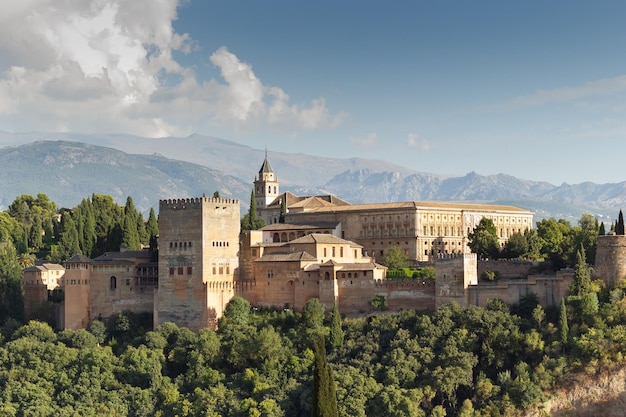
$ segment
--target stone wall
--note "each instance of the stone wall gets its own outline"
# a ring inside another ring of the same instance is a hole
[[[526,279],[499,280],[493,283],[482,283],[476,286],[470,286],[468,289],[468,299],[470,305],[484,306],[491,299],[500,299],[508,304],[514,304],[520,301],[521,298],[532,293],[536,294],[539,302],[544,308],[552,305],[556,305],[566,296],[573,277],[573,270],[569,269],[560,271],[555,275],[543,276],[537,275],[530,276]]]
[[[529,261],[505,260],[491,260],[487,261],[478,261],[477,266],[477,274],[479,279],[485,271],[498,271],[501,278],[507,279],[526,278],[532,273],[533,269],[537,266],[535,262]]]
[[[599,236],[598,239],[595,263],[595,271],[594,278],[598,278],[603,280],[610,285],[622,279],[626,278],[626,236],[622,235],[607,235],[605,236]]]
[[[155,298],[154,311],[154,323],[155,327],[164,322],[172,322],[195,331],[207,327],[215,327],[226,305],[235,294],[234,276],[238,274],[239,262],[238,257],[239,247],[240,205],[237,199],[201,198],[160,201],[159,212],[159,287]]]

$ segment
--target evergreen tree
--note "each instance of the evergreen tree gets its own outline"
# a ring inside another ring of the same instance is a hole
[[[141,242],[138,227],[138,222],[139,214],[135,208],[132,197],[128,196],[124,210],[124,218],[122,240],[121,246],[129,250],[141,250]]]
[[[40,216],[36,216],[33,218],[33,222],[30,228],[29,237],[29,244],[28,246],[34,250],[40,250],[43,246],[43,241],[42,232],[43,230],[41,218]]]
[[[617,222],[615,228],[616,235],[623,235],[625,234],[624,221],[622,210],[620,209]]]
[[[577,261],[575,267],[574,275],[569,294],[581,297],[587,294],[591,291],[591,275],[586,260],[585,252],[582,244],[577,253]]]
[[[314,351],[315,357],[314,362],[315,366],[314,371],[314,389],[313,394],[312,417],[338,417],[336,390],[332,369],[327,361],[324,338],[322,334],[316,333],[314,336]]]
[[[0,245],[0,324],[4,324],[7,320],[12,319],[23,322],[24,318],[24,298],[20,280],[22,271],[15,247],[12,243],[7,242]]]
[[[217,189],[213,194],[213,198],[219,199],[220,197],[221,199],[219,191]]]
[[[153,257],[155,261],[158,260],[158,239],[157,241],[158,235],[158,222],[153,208],[151,208],[149,213],[149,217],[146,226],[146,231],[149,237],[149,247]]]
[[[564,352],[569,339],[569,329],[567,315],[567,311],[564,299],[562,297],[561,301],[559,313],[559,323],[560,341]]]
[[[605,227],[603,222],[600,223],[599,231],[598,235],[602,236],[606,235]]]
[[[62,231],[58,249],[58,259],[55,260],[62,262],[66,260],[79,253],[80,253],[79,238],[75,223],[69,212],[65,212],[62,217],[61,225]]]
[[[287,211],[286,202],[286,193],[281,200],[281,209],[280,214],[279,223],[284,223],[284,215],[285,215]]]
[[[256,202],[254,190],[252,190],[250,200],[250,204],[248,213],[244,217],[241,222],[241,230],[257,230],[265,226],[265,222],[264,219],[258,217],[257,214]]]
[[[344,334],[342,326],[341,316],[339,312],[337,303],[334,303],[333,309],[331,313],[330,320],[330,331],[329,336],[330,340],[330,344],[333,348],[337,348],[342,346],[344,341]]]

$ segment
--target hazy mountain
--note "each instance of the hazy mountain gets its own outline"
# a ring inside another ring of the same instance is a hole
[[[253,182],[264,157],[264,151],[221,139],[195,135],[184,138],[169,138],[153,139],[119,135],[44,134],[40,133],[12,134],[0,132],[0,143],[14,146],[0,148],[0,163],[3,168],[0,172],[0,207],[6,207],[17,195],[44,192],[60,205],[73,206],[93,193],[111,194],[122,205],[127,195],[132,195],[137,208],[144,210],[158,206],[158,200],[165,198],[210,195],[217,189],[223,197],[239,198],[242,202],[242,210],[246,210]],[[472,172],[460,178],[420,172],[386,162],[356,158],[327,158],[308,155],[270,152],[270,161],[281,183],[281,189],[303,195],[331,193],[353,203],[419,200],[487,202],[514,205],[535,211],[537,220],[548,217],[565,218],[575,223],[585,211],[608,223],[616,219],[620,209],[626,206],[626,183],[597,185],[592,183],[552,185],[548,183],[525,180],[502,174],[485,176]]]
[[[190,197],[198,197],[204,194],[211,196],[217,189],[224,198],[240,198],[246,195],[249,201],[250,184],[222,172],[195,164],[170,159],[156,155],[133,155],[109,148],[75,142],[57,141],[42,141],[28,144],[13,148],[0,148],[0,205],[4,210],[18,195],[44,193],[60,206],[73,207],[94,193],[111,195],[119,204],[123,204],[129,194],[139,210],[148,211],[151,206],[157,209],[159,199]]]

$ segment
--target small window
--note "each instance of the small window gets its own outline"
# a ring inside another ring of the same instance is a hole
[[[183,275],[183,267],[178,267],[178,275]]]
[[[111,290],[115,290],[116,288],[116,278],[115,276],[111,276],[110,279],[110,288]]]
[[[193,267],[189,266],[187,268],[187,273],[188,275],[192,275],[192,268]]]

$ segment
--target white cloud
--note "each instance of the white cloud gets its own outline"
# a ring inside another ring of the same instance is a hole
[[[626,75],[616,77],[592,81],[579,85],[559,88],[548,90],[540,90],[530,95],[518,97],[512,100],[509,104],[515,107],[524,107],[539,106],[550,103],[571,101],[583,99],[591,97],[608,96],[626,92]]]
[[[323,98],[299,105],[290,103],[288,94],[278,87],[266,86],[256,76],[250,65],[242,61],[224,46],[211,54],[211,62],[220,69],[221,80],[198,81],[192,69],[181,66],[174,58],[174,52],[190,53],[192,41],[187,34],[177,34],[172,26],[179,0],[25,0],[0,4],[0,130],[63,130],[90,132],[121,132],[152,136],[188,134],[204,127],[214,127],[251,130],[272,128],[289,130],[310,129],[337,126],[346,115],[330,113]]]
[[[348,139],[351,144],[362,147],[371,148],[378,146],[378,136],[376,132],[372,132],[363,137],[351,137]]]
[[[410,133],[408,136],[407,140],[407,144],[409,148],[416,149],[420,151],[426,152],[430,150],[431,149],[431,145],[430,144],[427,140],[421,139],[420,138],[418,134]]]

